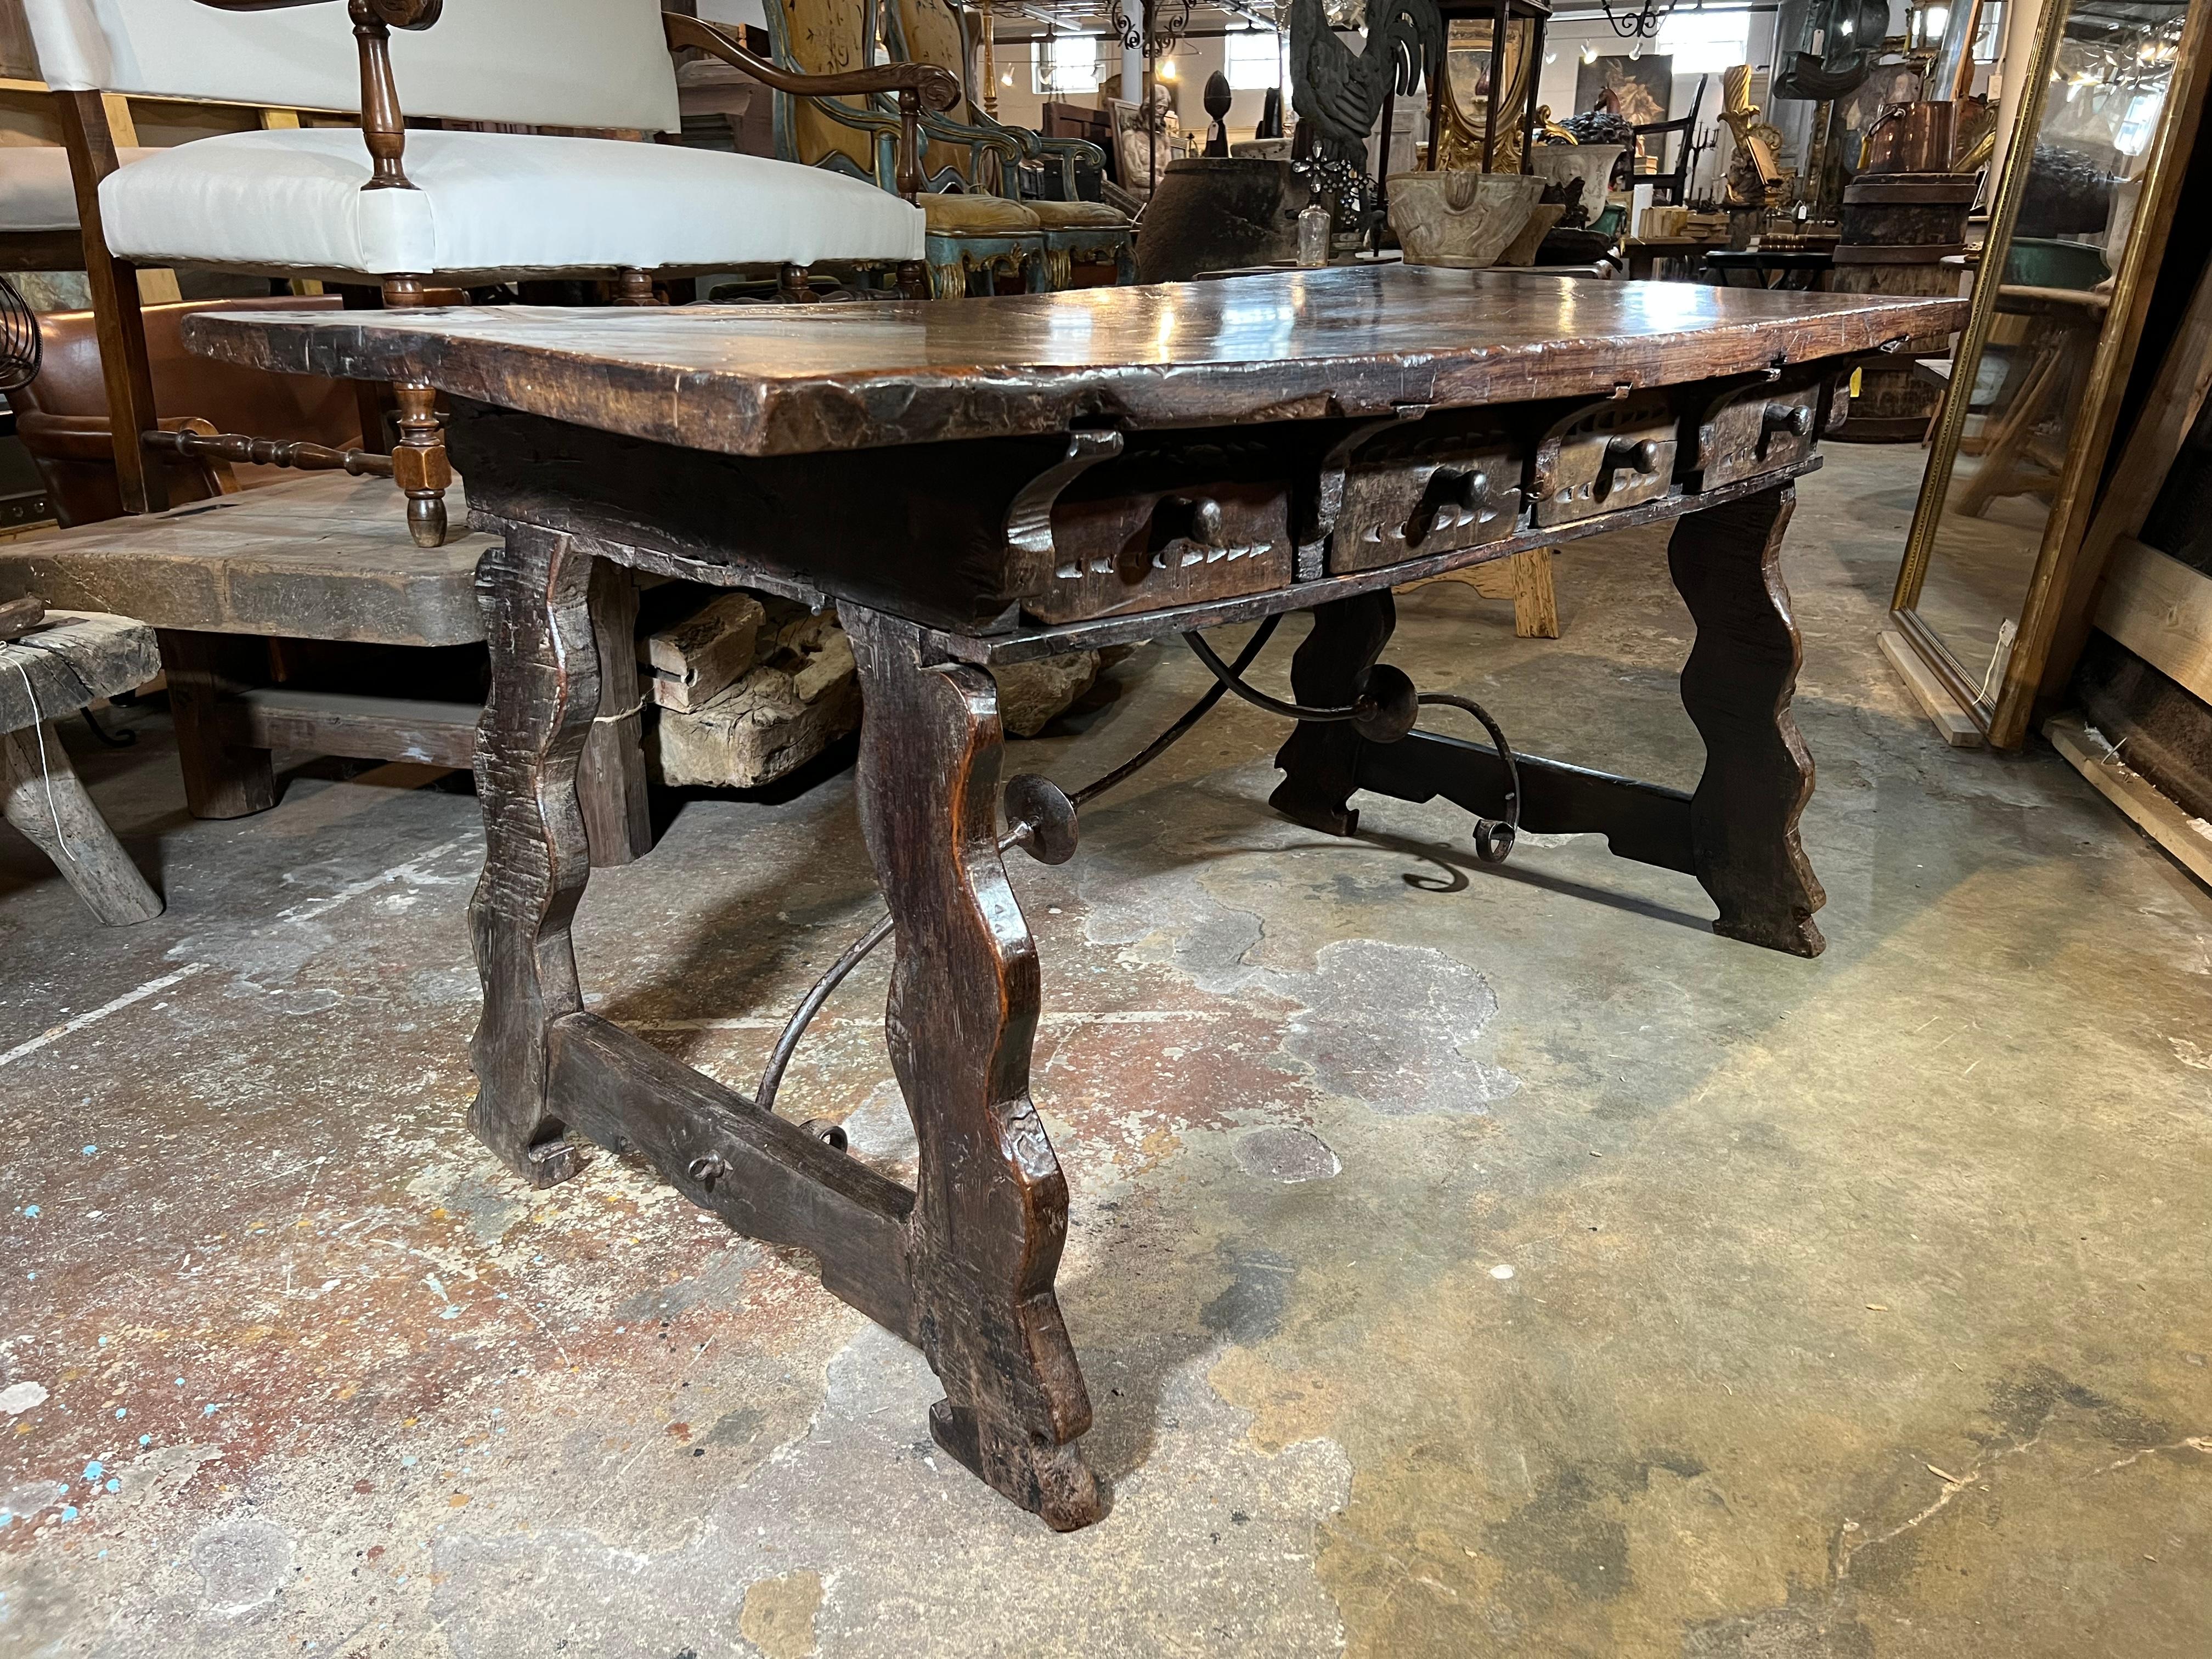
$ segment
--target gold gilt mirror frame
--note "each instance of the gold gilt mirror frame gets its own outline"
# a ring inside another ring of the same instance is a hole
[[[1440,158],[1431,165],[1437,171],[1481,168],[1492,101],[1490,82],[1498,65],[1494,18],[1455,16],[1449,19],[1443,97],[1439,100],[1443,130],[1439,138]],[[1504,70],[1496,101],[1503,130],[1498,136],[1491,159],[1492,171],[1521,170],[1522,125],[1529,88],[1535,30],[1530,19],[1516,15],[1507,20],[1504,33]]]
[[[1958,342],[1891,607],[1899,630],[1996,748],[2011,749],[2023,742],[2091,515],[2099,482],[2202,113],[2212,37],[2212,0],[2190,0],[2154,137],[2146,153],[2140,193],[2110,285],[2105,318],[2071,416],[2063,461],[2049,483],[2050,505],[2008,650],[1998,644],[1985,673],[1971,669],[1921,610],[1923,591],[1957,474],[1969,415],[1996,325],[2004,280],[2069,20],[2094,1],[2046,0],[1991,212],[1966,329]]]

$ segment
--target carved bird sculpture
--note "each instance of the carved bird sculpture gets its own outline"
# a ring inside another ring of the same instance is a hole
[[[1432,85],[1443,62],[1445,33],[1436,0],[1366,0],[1364,46],[1355,52],[1333,33],[1323,0],[1291,0],[1290,28],[1292,104],[1302,121],[1313,123],[1322,141],[1317,148],[1322,159],[1365,173],[1364,140],[1375,130],[1387,94],[1407,94],[1425,75]]]
[[[1760,108],[1750,100],[1753,66],[1746,64],[1728,68],[1723,73],[1723,106],[1719,118],[1730,131],[1736,143],[1725,178],[1729,205],[1740,207],[1765,206],[1784,179],[1769,136],[1774,130],[1759,121]]]

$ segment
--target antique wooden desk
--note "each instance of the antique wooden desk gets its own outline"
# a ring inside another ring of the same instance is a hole
[[[1039,964],[1000,861],[1011,844],[1055,860],[1073,850],[1069,801],[1041,779],[1014,779],[1001,831],[994,664],[1310,609],[1316,623],[1291,665],[1302,720],[1280,751],[1276,806],[1304,823],[1348,834],[1357,789],[1457,804],[1539,830],[1605,832],[1615,854],[1694,875],[1719,907],[1718,933],[1810,957],[1821,895],[1796,832],[1814,774],[1789,708],[1800,650],[1777,561],[1794,496],[1851,364],[1873,349],[1954,326],[1960,303],[1559,280],[1395,267],[925,305],[568,312],[540,308],[204,317],[191,325],[195,348],[266,369],[433,383],[447,391],[474,523],[501,538],[479,569],[495,675],[476,760],[489,845],[471,916],[484,993],[471,1127],[514,1170],[543,1186],[578,1170],[571,1132],[642,1155],[674,1186],[744,1233],[814,1251],[827,1288],[922,1348],[946,1393],[931,1413],[935,1438],[997,1490],[1063,1529],[1097,1519],[1101,1500],[1077,1445],[1091,1411],[1054,1291],[1069,1197],[1028,1090]],[[582,1010],[568,928],[589,871],[574,776],[601,694],[586,594],[596,561],[836,604],[859,658],[866,706],[858,784],[865,830],[897,941],[885,1030],[921,1146],[915,1191],[846,1155],[839,1133],[769,1110],[779,1065],[749,1100]],[[1384,665],[1395,583],[1591,533],[1670,518],[1670,571],[1698,625],[1680,692],[1709,752],[1694,795],[1601,775],[1414,730],[1412,684]]]

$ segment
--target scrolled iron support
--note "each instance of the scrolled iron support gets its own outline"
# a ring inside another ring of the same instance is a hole
[[[1477,819],[1474,836],[1478,855],[1485,863],[1500,863],[1510,854],[1517,834],[1521,801],[1516,763],[1501,727],[1479,703],[1452,693],[1419,693],[1401,670],[1379,663],[1364,672],[1354,703],[1340,708],[1309,708],[1273,697],[1246,684],[1243,677],[1273,637],[1280,617],[1270,617],[1261,623],[1232,663],[1224,661],[1195,631],[1182,636],[1217,682],[1188,710],[1135,757],[1070,794],[1037,775],[1018,775],[1008,781],[1003,799],[1009,828],[997,842],[1001,854],[1019,848],[1046,863],[1062,863],[1075,852],[1079,808],[1148,765],[1175,744],[1229,692],[1267,712],[1298,720],[1351,723],[1368,740],[1387,744],[1400,741],[1413,730],[1420,706],[1450,706],[1473,714],[1488,731],[1508,774],[1507,811],[1504,820]],[[757,1110],[772,1110],[784,1076],[806,1029],[836,988],[894,931],[888,913],[843,951],[801,999],[779,1036],[752,1098]],[[809,1121],[808,1131],[836,1146],[824,1121]]]

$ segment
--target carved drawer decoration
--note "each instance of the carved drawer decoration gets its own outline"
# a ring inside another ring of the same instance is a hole
[[[1088,468],[1058,495],[1050,508],[1049,571],[1042,590],[1024,598],[1022,608],[1036,621],[1048,624],[1245,595],[1289,585],[1294,572],[1290,483],[1276,455],[1259,445],[1203,444],[1139,451]]]
[[[1676,420],[1665,398],[1645,394],[1612,400],[1579,412],[1554,428],[1540,445],[1536,461],[1534,524],[1540,527],[1565,525],[1664,497],[1672,487],[1678,449]]]
[[[1383,432],[1357,452],[1346,472],[1343,498],[1330,538],[1327,568],[1333,574],[1362,571],[1480,546],[1510,538],[1520,526],[1525,452],[1522,442],[1492,429],[1449,431],[1425,422]]]
[[[1697,431],[1698,489],[1710,489],[1790,467],[1808,459],[1816,449],[1820,425],[1821,386],[1816,382],[1787,389],[1767,384],[1732,394],[1709,407]]]

